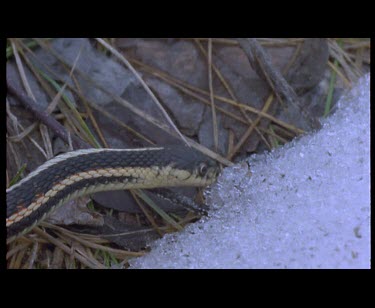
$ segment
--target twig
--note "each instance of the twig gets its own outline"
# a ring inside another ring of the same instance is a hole
[[[64,127],[44,110],[37,106],[32,99],[19,91],[15,88],[7,78],[7,86],[9,93],[16,97],[24,106],[33,113],[35,117],[48,127],[54,131],[64,142],[68,143],[69,141],[68,133]],[[90,146],[76,136],[71,136],[73,144],[75,148],[87,148]]]
[[[273,90],[275,94],[281,102],[281,96],[285,98],[289,103],[297,107],[300,111],[303,117],[308,121],[315,127],[319,123],[314,119],[308,116],[299,103],[298,96],[282,75],[278,69],[275,69],[268,55],[257,41],[256,39],[252,38],[244,39],[246,38],[238,38],[237,40],[249,59],[251,65],[260,77],[266,81]]]

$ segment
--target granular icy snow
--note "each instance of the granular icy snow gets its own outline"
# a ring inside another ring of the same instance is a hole
[[[179,233],[171,234],[151,244],[152,251],[147,255],[130,261],[131,268],[370,268],[370,122],[369,118],[370,104],[370,75],[365,75],[346,96],[340,99],[336,112],[323,122],[323,128],[317,132],[301,137],[282,147],[269,153],[251,156],[248,160],[224,170],[218,181],[207,193],[208,204],[212,209],[209,215]]]

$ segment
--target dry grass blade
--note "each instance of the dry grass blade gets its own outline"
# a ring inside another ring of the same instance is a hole
[[[44,109],[37,106],[31,98],[18,91],[14,86],[13,80],[7,80],[8,91],[18,98],[22,104],[26,106],[34,115],[38,119],[49,127],[60,137],[65,141],[68,142],[65,128],[53,117],[48,114]],[[24,52],[20,48],[20,52],[28,67],[45,91],[50,97],[51,101],[56,95],[49,83],[42,77],[40,72],[28,58]],[[74,143],[78,148],[87,147],[79,138],[74,137],[73,140]],[[28,55],[35,57],[32,51],[28,50],[26,46],[22,45],[25,50],[28,51]],[[60,106],[60,110],[64,112],[68,108],[62,104]],[[71,120],[69,116],[66,117],[74,129],[74,124]],[[38,41],[39,44],[45,44],[42,42]],[[36,62],[40,64],[37,60]],[[19,43],[22,44],[22,41]]]
[[[311,123],[315,123],[308,116],[299,104],[298,102],[298,98],[293,89],[286,81],[278,70],[274,70],[266,53],[261,48],[255,39],[247,41],[243,39],[239,39],[238,41],[248,57],[249,61],[254,62],[257,58],[257,64],[253,63],[251,65],[259,65],[257,69],[262,71],[265,78],[270,84],[273,89],[276,96],[280,99],[279,90],[289,102],[297,106],[304,118]],[[250,136],[252,132],[261,120],[259,114],[256,119],[246,131],[237,144],[233,147],[232,151],[228,154],[227,158],[231,159],[242,146]],[[295,60],[300,49],[301,45],[299,45],[296,49],[293,56],[283,71],[284,75]],[[272,103],[274,96],[272,93],[266,101],[264,106],[261,112],[266,114]],[[289,96],[285,94],[289,92]],[[262,72],[258,72],[259,75]]]
[[[151,140],[142,134],[138,132],[120,120],[115,117],[103,108],[89,101],[87,101],[88,105],[89,105],[94,109],[98,111],[103,115],[110,119],[115,123],[129,131],[132,135],[133,134],[140,139],[145,141],[151,145],[154,145],[155,147],[155,143]]]
[[[28,248],[32,243],[33,242],[25,241],[14,241],[10,246],[10,247],[6,254],[6,260],[10,259],[11,258],[19,252]]]
[[[269,114],[265,113],[262,111],[256,109],[256,108],[242,104],[230,99],[224,97],[216,96],[215,97],[216,99],[216,97],[220,100],[234,106],[245,109],[262,117],[266,118],[279,125],[297,134],[303,134],[305,131],[299,128],[280,120],[276,118]]]
[[[105,148],[109,148],[109,146],[103,134],[101,127],[99,126],[90,106],[87,101],[87,99],[83,93],[79,82],[76,77],[76,76],[72,75],[71,77],[75,85],[77,90],[74,92],[78,95],[82,102],[84,106],[86,112],[91,122],[93,127],[97,134],[99,139],[100,139],[101,143]]]
[[[134,113],[142,117],[147,121],[165,131],[169,134],[173,136],[178,136],[176,132],[172,130],[166,125],[150,115],[147,114],[126,100],[119,96],[112,93],[101,87],[95,83],[96,87],[113,98],[113,100],[122,105],[130,110]],[[210,150],[204,146],[187,137],[185,138],[189,145],[200,151],[210,157],[216,160],[225,165],[230,166],[233,164],[225,158],[218,154]],[[94,104],[91,101],[90,104]]]
[[[183,230],[183,227],[176,222],[163,210],[159,207],[142,191],[138,189],[135,189],[134,192],[148,205],[157,213],[167,222],[175,228],[180,231]]]
[[[175,78],[170,77],[166,74],[161,71],[144,64],[138,60],[132,59],[133,62],[145,68],[148,72],[173,85],[185,93],[198,99],[208,105],[210,105],[210,101],[196,95],[192,91],[209,96],[209,92],[206,91],[181,81]],[[255,108],[248,105],[243,104],[233,99],[217,95],[213,95],[215,99],[222,102],[233,106],[241,110],[242,109],[261,116],[270,120],[276,124],[285,128],[293,132],[298,135],[304,133],[304,130],[298,128],[294,126],[276,118]],[[222,112],[230,115],[230,113],[224,111]],[[231,116],[235,118],[235,115],[231,115]],[[217,107],[218,110],[223,110],[221,109]],[[240,119],[237,120],[241,121]]]
[[[256,126],[260,122],[261,118],[259,115],[246,131],[235,146],[234,146],[232,150],[228,155],[227,157],[230,161],[236,153],[248,139],[252,132]],[[265,113],[267,112],[270,107],[273,100],[273,95],[271,94],[265,103],[263,109],[262,107],[262,112]]]
[[[213,62],[211,65],[213,70],[230,96],[232,100],[237,101],[239,101],[238,100],[233,91],[227,82],[222,75],[220,71],[215,65]],[[253,121],[248,115],[245,110],[241,108],[239,109],[245,120],[241,119],[238,119],[238,117],[217,106],[215,106],[217,110],[240,121],[240,122],[252,125]],[[265,137],[258,128],[259,127],[255,127],[256,132],[268,148],[271,149],[271,147],[269,143]],[[198,47],[205,57],[207,54],[202,45],[197,39],[196,43]],[[229,149],[228,150],[228,154],[229,154],[231,147],[229,146],[232,142],[228,142]]]
[[[214,143],[215,151],[219,150],[218,149],[218,141],[219,143],[218,136],[218,127],[216,114],[214,98],[213,94],[212,75],[212,41],[210,38],[208,41],[208,78],[210,97],[212,116],[212,120]]]
[[[30,69],[34,74],[52,100],[56,97],[55,92],[60,93],[64,103],[59,104],[59,108],[66,118],[71,127],[77,135],[81,136],[81,139],[87,140],[93,147],[99,147],[99,144],[82,118],[81,114],[78,112],[68,96],[61,90],[61,86],[56,82],[59,78],[46,64],[42,62],[35,56],[33,52],[26,47],[23,47],[28,51],[28,55],[33,57],[34,63],[32,63],[24,54],[24,59],[27,60]],[[40,46],[59,60],[63,65],[63,69],[64,67],[67,71],[70,66],[65,63],[64,59],[42,40],[40,39],[34,39]],[[83,45],[82,45],[76,56],[72,66],[69,71],[69,76],[72,77],[77,63],[83,49]],[[73,138],[75,145],[79,147],[86,147],[86,146],[78,142]],[[51,106],[47,108],[50,112],[55,106]],[[64,85],[69,87],[67,80]],[[35,65],[35,63],[39,64],[39,67]]]
[[[17,117],[11,112],[10,107],[8,100],[6,100],[6,109],[7,115],[11,120],[14,125],[17,132],[18,132],[18,128],[18,127],[23,131],[25,131],[24,127],[21,125],[17,119]],[[30,137],[28,134],[28,132],[25,133],[25,134],[36,148],[40,151],[45,158],[47,158],[47,154],[41,146],[36,142],[34,138]],[[23,135],[21,134],[18,133],[17,136]]]
[[[190,145],[207,156],[212,158],[212,159],[216,160],[226,166],[233,166],[234,164],[230,161],[217,153],[211,150],[192,139],[188,138],[187,140],[189,141]]]
[[[303,41],[305,39],[301,38],[290,38],[284,39],[264,38],[259,38],[258,40],[262,46],[293,46]],[[212,42],[216,44],[221,44],[233,46],[238,46],[238,42],[234,39],[218,38],[214,38],[213,37]],[[195,38],[192,40],[199,41],[206,41],[209,39],[205,38]]]
[[[19,142],[24,138],[28,136],[37,126],[37,123],[35,122],[26,128],[20,133],[16,135],[9,136],[6,138],[13,142]]]
[[[319,122],[315,119],[309,116],[300,104],[298,97],[294,90],[282,75],[279,69],[275,68],[268,53],[265,51],[256,39],[249,39],[237,38],[238,41],[242,49],[245,53],[251,65],[254,69],[259,77],[268,83],[268,84],[272,89],[279,102],[283,101],[282,96],[287,103],[295,106],[304,118],[311,126],[316,128],[320,126]]]
[[[163,235],[163,234],[160,230],[159,226],[158,226],[153,218],[148,211],[143,205],[142,203],[137,196],[137,194],[131,190],[130,192],[137,204],[142,211],[143,213],[151,224],[154,229],[159,235],[161,238]]]
[[[21,249],[19,250],[8,259],[10,259],[8,263],[8,268],[17,269],[21,268],[22,266],[22,261],[24,258],[26,254],[26,252],[28,248],[26,247],[23,249]]]
[[[356,49],[366,48],[370,49],[371,45],[370,44],[370,40],[366,39],[365,40],[357,39],[352,40],[342,39],[343,42],[348,44],[350,45],[343,46],[344,51],[345,50],[349,50]]]
[[[69,255],[71,255],[78,260],[87,267],[95,269],[100,268],[104,269],[107,267],[100,265],[94,263],[92,259],[88,259],[81,254],[73,250],[69,247],[67,246],[57,239],[39,229],[39,227],[35,227],[37,228],[34,228],[34,232],[43,238],[47,239],[49,241]]]
[[[337,65],[336,65],[330,61],[328,61],[328,64],[331,69],[337,74],[348,88],[352,87],[351,86],[351,83],[338,68]]]
[[[66,86],[66,82],[59,90],[57,94],[55,96],[52,101],[48,106],[46,110],[47,112],[47,113],[51,114],[56,107],[61,98],[62,95],[65,90]]]
[[[30,269],[32,269],[37,258],[38,248],[39,250],[39,244],[38,242],[34,242],[33,245],[30,255],[28,259],[28,262],[25,263],[25,268],[27,263],[28,264],[27,268]]]
[[[32,92],[31,88],[27,79],[23,65],[19,55],[18,50],[15,43],[15,40],[11,39],[11,44],[15,58],[18,70],[19,71],[22,82],[27,94],[35,101],[35,97]]]
[[[86,123],[83,119],[81,115],[78,111],[73,103],[70,99],[66,94],[62,92],[62,97],[64,101],[69,108],[73,115],[72,120],[73,127],[78,127],[80,132],[84,133],[85,140],[87,140],[93,145],[99,149],[100,145]],[[54,87],[56,91],[60,91],[62,89],[61,88],[57,82],[56,82],[50,77],[46,74],[40,70],[40,74]]]
[[[40,134],[42,138],[45,150],[46,150],[47,158],[47,159],[51,159],[54,155],[52,147],[52,141],[49,134],[48,128],[43,124],[42,123],[39,127]]]
[[[337,60],[340,65],[341,66],[350,82],[351,83],[355,82],[361,75],[361,73],[357,68],[354,63],[350,58],[348,54],[336,41],[331,39],[330,41],[329,39],[329,48],[330,56]]]
[[[189,144],[188,143],[185,138],[181,133],[173,122],[170,118],[168,114],[163,107],[151,90],[143,80],[141,77],[133,67],[123,55],[122,55],[115,49],[101,38],[96,38],[96,40],[106,48],[121,61],[125,64],[128,69],[134,74],[139,81],[161,111],[169,123],[177,133],[180,138],[187,144]]]
[[[100,238],[96,235],[77,234],[64,228],[45,222],[44,221],[41,225],[49,228],[50,229],[56,230],[63,234],[67,237],[69,237],[82,244],[90,248],[103,250],[108,252],[113,253],[122,257],[131,257],[140,256],[144,255],[144,252],[139,252],[127,251],[113,248],[98,244],[93,241],[98,239],[102,242],[107,243],[109,242]],[[118,236],[118,234],[113,235],[106,235],[109,237]],[[134,231],[135,234],[138,231]],[[147,231],[150,232],[150,230]]]
[[[23,67],[22,62],[19,56],[18,51],[15,45],[15,40],[11,40],[11,43],[14,50],[13,50],[20,75],[25,88],[28,95],[30,97],[35,101],[35,97],[32,92],[31,88],[28,81],[27,80],[25,72]],[[46,157],[50,159],[53,155],[51,141],[49,137],[48,132],[45,126],[41,125],[40,127],[41,135],[42,136],[46,151]]]
[[[178,133],[174,130],[170,129],[169,125],[162,123],[157,119],[150,115],[149,115],[142,110],[136,107],[120,96],[112,93],[102,86],[96,82],[89,76],[79,71],[80,76],[85,80],[91,83],[93,86],[109,96],[115,101],[150,123],[156,126],[165,131],[170,135],[178,137]],[[186,137],[184,137],[188,144],[198,150],[209,155],[212,158],[228,166],[233,164],[225,158],[212,151],[201,145],[197,145],[197,143]],[[40,42],[41,46],[46,49],[50,51],[53,55],[63,63],[68,66],[69,66],[59,55],[41,41]],[[88,100],[87,101],[91,106],[95,106],[96,104]],[[43,66],[43,63],[38,62],[38,59],[35,58],[34,60]],[[71,87],[68,87],[72,90],[76,92],[77,90]],[[49,73],[54,76],[53,72],[49,70]],[[65,140],[65,136],[62,136],[64,140]],[[72,125],[74,127],[73,122]]]
[[[67,85],[67,80],[59,90],[55,97],[54,97],[52,101],[47,108],[47,112],[50,113],[54,110],[60,100],[61,97]],[[75,59],[72,67],[69,73],[69,77],[72,78],[73,74],[74,71],[81,54],[83,47],[83,43]]]
[[[13,49],[13,54],[14,54],[18,70],[24,87],[28,96],[34,101],[36,100],[26,76],[23,64],[19,55],[17,46],[16,45],[17,40],[13,39],[11,41],[11,45]],[[52,157],[52,153],[51,144],[45,127],[40,125],[40,129],[42,133],[42,137],[44,142],[46,151],[44,151],[37,143],[36,145],[39,150],[43,153],[44,153],[46,158],[50,158]]]

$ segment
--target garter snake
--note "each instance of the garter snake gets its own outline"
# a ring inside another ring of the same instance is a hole
[[[124,189],[151,188],[181,186],[205,186],[211,184],[216,178],[219,170],[218,165],[214,161],[200,153],[184,146],[174,146],[172,147],[163,147],[132,149],[88,149],[69,152],[58,156],[46,162],[19,182],[7,190],[7,216],[6,220],[7,232],[7,240],[11,240],[26,233],[43,220],[58,207],[71,200],[81,196],[97,192]]]

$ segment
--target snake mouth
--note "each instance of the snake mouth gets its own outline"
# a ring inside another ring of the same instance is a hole
[[[213,167],[213,169],[212,167],[210,171],[209,169],[209,175],[208,173],[207,179],[209,183],[210,184],[211,184],[216,181],[218,176],[219,176],[220,170],[218,167]]]

